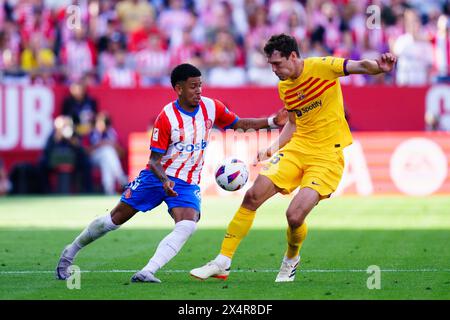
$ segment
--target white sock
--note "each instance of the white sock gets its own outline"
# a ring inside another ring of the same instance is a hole
[[[226,269],[230,268],[232,260],[232,259],[224,255],[220,254],[213,260],[218,264],[225,269]]]
[[[297,261],[298,263],[298,259],[299,257],[297,254],[297,256],[291,259],[290,259],[285,256],[284,255],[283,261],[288,263],[292,265],[294,265]]]
[[[108,232],[116,229],[120,227],[120,225],[115,225],[113,222],[110,214],[97,218],[88,225],[67,248],[64,254],[68,259],[74,259],[74,258],[80,249],[90,243],[104,235]]]
[[[175,224],[174,230],[163,239],[159,244],[155,253],[146,266],[141,270],[148,271],[154,274],[158,270],[170,261],[181,249],[190,236],[195,232],[196,228],[196,222],[189,220],[183,220]]]

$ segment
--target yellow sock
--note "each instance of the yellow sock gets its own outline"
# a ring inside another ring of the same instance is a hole
[[[287,241],[288,245],[286,253],[286,258],[291,259],[296,258],[299,253],[304,240],[305,240],[307,233],[307,226],[305,222],[302,225],[297,228],[293,230],[289,227],[287,229]]]
[[[252,225],[256,212],[245,208],[241,206],[238,210],[230,223],[229,223],[225,237],[222,243],[221,249],[220,253],[225,256],[232,258],[241,240],[246,236]]]

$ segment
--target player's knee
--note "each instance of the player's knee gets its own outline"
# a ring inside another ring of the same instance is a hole
[[[111,210],[111,219],[113,223],[117,225],[121,225],[128,221],[128,220],[134,216],[137,211],[137,210],[126,204],[122,202],[119,202],[119,204]]]
[[[258,195],[254,188],[250,188],[246,193],[244,197],[243,204],[245,207],[251,210],[256,210],[260,205],[260,200]]]
[[[298,208],[296,209],[288,209],[286,213],[287,221],[288,221],[288,225],[293,229],[300,227],[303,224],[305,215],[302,209]]]
[[[129,213],[119,209],[113,209],[111,212],[111,218],[112,222],[116,225],[122,225],[132,217],[132,214]]]
[[[111,214],[111,218],[112,222],[116,225],[121,225],[125,222],[124,219],[122,219],[120,212],[116,211],[113,211]]]

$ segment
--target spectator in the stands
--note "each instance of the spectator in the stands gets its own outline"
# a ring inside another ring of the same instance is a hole
[[[184,0],[168,0],[169,5],[168,8],[159,14],[158,23],[159,29],[163,32],[165,36],[173,46],[179,46],[181,39],[181,34],[182,30],[188,27],[192,24],[192,16],[184,6]]]
[[[0,71],[5,68],[5,61],[10,59],[13,54],[17,59],[20,55],[21,39],[19,33],[15,24],[11,22],[6,21],[3,23],[4,27],[0,29]]]
[[[30,41],[33,35],[39,32],[51,47],[55,38],[55,33],[54,18],[52,15],[52,11],[49,7],[45,5],[44,0],[36,0],[32,1],[19,1],[17,6],[13,12],[19,26],[21,36],[25,44]]]
[[[123,26],[126,33],[129,33],[137,30],[143,27],[144,22],[147,18],[155,15],[155,11],[153,7],[149,1],[143,0],[125,0],[117,3],[116,8],[117,15],[121,21]]]
[[[116,61],[116,55],[119,51],[123,51],[125,47],[123,43],[119,34],[113,34],[108,38],[102,38],[106,42],[101,46],[106,45],[106,48],[102,50],[99,54],[98,61],[98,74],[100,79],[103,79],[107,70],[110,70],[115,67]]]
[[[432,46],[421,29],[421,22],[419,17],[415,11],[408,9],[404,13],[404,24],[406,33],[397,38],[393,46],[393,53],[397,55],[398,59],[396,70],[396,83],[399,85],[411,85],[415,86],[420,85],[425,85],[431,81],[431,71],[433,60]]]
[[[436,32],[432,39],[434,55],[434,63],[436,78],[436,82],[450,82],[450,21],[448,15],[442,15],[438,18]]]
[[[261,44],[266,42],[269,37],[274,33],[274,28],[270,25],[267,13],[267,9],[261,5],[255,7],[252,12],[248,17],[249,25],[249,30],[247,35],[245,38],[245,43],[246,49],[251,51],[256,50],[260,50]]]
[[[193,38],[192,29],[187,28],[182,31],[182,37],[181,42],[179,45],[172,48],[171,67],[174,67],[179,64],[184,63],[189,63],[194,65],[201,70],[204,66],[202,56],[204,48],[201,44],[196,42]]]
[[[107,23],[106,31],[99,37],[97,43],[97,47],[99,54],[103,52],[108,49],[110,44],[113,43],[122,49],[125,49],[127,44],[127,38],[126,34],[122,31],[121,26],[119,21],[114,19],[109,19]]]
[[[298,36],[301,35],[296,33],[296,27],[303,25],[303,22],[306,21],[306,13],[305,9],[300,1],[290,0],[274,0],[269,2],[268,9],[268,17],[271,25],[276,33],[288,32],[290,30],[295,32],[291,36]],[[323,4],[328,3],[322,1]],[[332,13],[336,15],[336,11]],[[316,1],[320,4],[322,2]]]
[[[90,22],[90,27],[92,34],[95,38],[101,39],[103,37],[107,37],[111,35],[111,23],[118,21],[117,13],[115,7],[115,1],[107,1],[104,0],[100,1],[91,3],[91,9],[88,11],[91,13]]]
[[[89,151],[93,165],[99,167],[101,172],[101,179],[104,193],[111,195],[115,193],[118,185],[122,187],[128,182],[128,178],[123,171],[120,158],[124,151],[118,142],[117,134],[111,123],[111,119],[109,115],[103,112],[99,112],[95,120],[95,123],[89,137]]]
[[[115,62],[113,67],[105,71],[102,82],[106,86],[114,88],[132,88],[140,86],[140,78],[139,73],[135,71],[135,68],[131,67],[132,62],[127,52],[122,50],[118,50],[115,54]]]
[[[6,50],[3,54],[3,67],[1,71],[2,75],[1,83],[5,85],[27,85],[31,83],[31,79],[28,73],[22,69],[19,61],[19,57],[10,50]]]
[[[351,81],[355,86],[367,83],[393,83],[395,78],[402,85],[426,85],[436,81],[449,81],[449,72],[446,49],[446,28],[444,20],[450,13],[450,1],[440,0],[427,1],[413,0],[366,0],[362,1],[300,0],[139,0],[29,0],[25,1],[9,0],[0,0],[0,33],[5,32],[6,44],[0,45],[0,71],[8,83],[29,83],[29,76],[18,69],[15,63],[27,48],[33,35],[39,34],[43,37],[45,46],[54,52],[56,68],[37,79],[38,83],[52,84],[53,78],[57,84],[69,84],[87,76],[95,86],[105,79],[105,72],[113,69],[114,53],[108,52],[110,42],[118,43],[130,56],[146,47],[151,35],[161,35],[163,51],[173,58],[171,66],[177,61],[186,59],[199,66],[206,76],[218,64],[211,61],[212,48],[216,47],[216,37],[223,32],[230,33],[243,57],[242,62],[232,62],[233,67],[239,67],[249,74],[245,83],[266,85],[266,81],[255,81],[255,62],[260,60],[259,52],[262,41],[266,41],[272,34],[284,32],[295,36],[298,40],[302,57],[335,55],[344,55],[349,33],[352,40],[352,51],[360,53],[360,58],[373,56],[374,52],[395,52],[394,47],[400,52],[396,78],[392,74],[375,77],[363,77],[365,81]],[[135,63],[127,64],[128,70],[119,69],[114,77],[121,79],[118,86],[138,86],[140,81],[124,80],[133,71],[139,71]],[[77,5],[81,28],[74,27],[66,10],[68,4]],[[381,14],[378,26],[369,27],[366,23],[372,23],[371,14],[366,12],[369,5],[378,5]],[[182,49],[186,36],[186,32],[190,32],[190,39],[201,48],[201,52]],[[160,79],[153,79],[149,83],[159,84],[166,82],[166,76],[163,72]],[[5,60],[10,64],[5,71]]]
[[[136,70],[138,70],[142,86],[149,86],[161,84],[169,84],[170,62],[170,55],[168,51],[163,48],[163,40],[159,34],[152,34],[142,50],[140,50],[134,55],[136,66]]]
[[[262,41],[259,47],[256,46],[252,48],[247,50],[247,66],[248,70],[247,74],[249,83],[252,84],[264,86],[276,86],[279,80],[273,72],[267,62],[267,58],[263,51],[263,47],[266,41]]]
[[[96,63],[96,51],[93,42],[87,37],[86,30],[83,27],[79,28],[75,28],[73,32],[73,36],[62,49],[61,57],[65,67],[65,73],[67,78],[70,82],[79,81],[85,74],[93,71]]]
[[[154,15],[149,15],[151,16],[146,17],[143,23],[143,26],[129,33],[128,42],[128,50],[131,52],[135,52],[145,48],[149,40],[150,36],[155,35],[160,35],[163,40],[162,46],[166,49],[168,45],[164,44],[165,40],[161,31],[156,23]]]
[[[240,86],[246,84],[246,73],[243,67],[244,63],[244,58],[243,53],[236,43],[231,33],[224,31],[220,31],[217,35],[216,42],[211,51],[209,59],[212,66],[209,76],[209,84],[213,86]]]
[[[70,178],[62,180],[65,181],[58,186],[62,192],[66,193],[73,189],[83,193],[88,193],[92,192],[91,162],[85,149],[82,147],[80,138],[76,134],[74,130],[74,126],[71,116],[60,115],[54,119],[54,129],[48,138],[41,157],[39,163],[40,170],[42,174],[46,192],[51,192],[52,190],[49,180],[50,175],[53,173],[60,176]]]
[[[210,43],[214,43],[217,39],[218,33],[222,32],[226,32],[230,33],[235,40],[240,43],[242,42],[242,38],[233,22],[232,17],[232,9],[229,3],[225,1],[211,1],[209,10],[200,12],[200,22],[205,27],[205,32],[206,42]]]
[[[73,121],[76,133],[81,136],[89,134],[93,122],[98,111],[97,100],[90,96],[87,91],[87,88],[84,82],[79,81],[72,84],[69,89],[69,95],[64,99],[62,109],[62,114],[70,117]]]
[[[52,76],[55,67],[56,59],[54,53],[48,46],[44,37],[39,33],[34,33],[31,37],[27,47],[22,53],[21,58],[21,63],[22,69],[30,74],[33,83],[38,84],[51,85],[56,84]]]

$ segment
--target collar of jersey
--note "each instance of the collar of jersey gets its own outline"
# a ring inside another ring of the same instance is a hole
[[[175,103],[176,108],[182,113],[189,116],[194,117],[197,113],[199,109],[199,104],[194,111],[190,112],[188,112],[181,108],[179,104],[178,100],[176,100]]]

